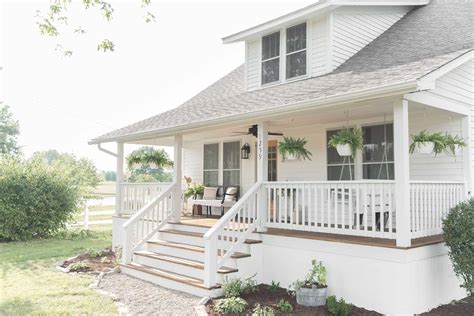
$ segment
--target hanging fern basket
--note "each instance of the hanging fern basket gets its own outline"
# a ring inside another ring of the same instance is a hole
[[[423,142],[421,143],[417,143],[416,146],[416,151],[420,154],[426,155],[430,155],[433,153],[435,144],[433,143],[435,142]]]
[[[352,154],[351,146],[348,144],[338,144],[340,145],[336,145],[336,149],[338,154],[343,157],[349,156],[353,155]]]

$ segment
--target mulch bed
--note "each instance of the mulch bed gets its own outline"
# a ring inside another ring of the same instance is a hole
[[[453,302],[452,303],[440,306],[426,313],[420,315],[439,316],[447,316],[470,315],[474,315],[474,296],[470,296],[461,300]]]
[[[74,271],[69,272],[96,272],[109,271],[113,269],[116,265],[115,257],[115,253],[109,248],[105,249],[100,251],[89,251],[67,260],[62,263],[61,267],[64,268],[69,269],[76,264],[83,263],[83,267]]]
[[[225,314],[228,315],[251,315],[254,308],[258,302],[262,306],[271,306],[274,310],[276,315],[284,315],[285,313],[280,312],[277,307],[277,303],[282,299],[289,301],[293,306],[293,312],[289,313],[292,315],[331,315],[328,311],[326,306],[316,307],[309,307],[298,305],[296,302],[296,297],[289,295],[285,289],[280,288],[274,293],[270,293],[268,285],[258,285],[258,292],[247,294],[241,297],[247,301],[248,306],[245,312],[241,314]],[[366,316],[375,315],[382,315],[376,312],[353,306],[349,315],[362,315]],[[213,310],[213,305],[215,300],[220,298],[216,298],[209,301],[206,305],[206,310],[209,315],[221,315],[221,314]]]

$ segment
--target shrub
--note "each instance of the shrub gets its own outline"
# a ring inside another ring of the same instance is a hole
[[[229,313],[242,313],[246,309],[247,303],[244,299],[237,297],[227,297],[229,298],[220,299],[215,302],[214,306],[214,310],[220,313],[226,314]]]
[[[280,287],[280,282],[276,282],[272,280],[271,285],[269,285],[269,288],[268,288],[271,293],[274,294],[277,292]]]
[[[250,277],[243,280],[239,279],[240,278],[228,279],[226,278],[223,284],[223,293],[226,298],[235,297],[239,297],[245,294],[254,292],[258,291],[257,283],[255,279],[254,280],[255,275]]]
[[[71,220],[79,199],[79,190],[77,186],[73,186],[62,174],[51,169],[43,164],[32,161],[24,162],[9,158],[2,158],[0,162],[0,239],[11,240],[25,240],[37,237],[45,237],[53,234],[64,228],[67,221]]]
[[[312,260],[312,265],[310,270],[303,281],[297,280],[289,287],[292,289],[297,290],[302,287],[307,288],[311,288],[315,287],[320,288],[327,287],[327,272],[325,267],[322,262],[316,260]]]
[[[278,309],[282,312],[285,313],[289,313],[293,311],[293,307],[289,301],[282,299],[277,303],[277,304]]]
[[[79,262],[74,263],[69,266],[69,271],[74,272],[88,271],[90,268],[89,264],[86,262],[81,261]]]
[[[274,316],[274,309],[269,306],[261,306],[261,305],[257,303],[254,308],[252,316]]]
[[[337,296],[329,296],[327,299],[327,304],[328,310],[331,315],[340,316],[348,316],[352,308],[352,305],[345,302],[346,301],[342,298],[338,301],[336,297]]]
[[[449,249],[449,256],[453,264],[454,270],[457,276],[463,280],[462,286],[472,295],[474,292],[474,210],[474,199],[460,204],[451,209],[443,223],[444,238]]]
[[[101,256],[105,253],[104,252],[103,250],[87,249],[85,253],[91,257],[92,258],[96,258]]]

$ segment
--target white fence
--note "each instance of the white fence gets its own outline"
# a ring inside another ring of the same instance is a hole
[[[412,237],[414,238],[442,234],[442,220],[450,209],[466,199],[467,196],[464,182],[444,181],[411,181],[410,186],[410,213]]]
[[[263,184],[266,192],[268,214],[266,226],[275,228],[308,231],[332,233],[396,239],[395,228],[394,181],[380,181],[324,181],[302,182],[267,182]]]
[[[159,182],[154,183],[120,183],[120,195],[121,199],[120,204],[120,214],[129,215],[133,215],[141,209],[148,203],[153,199],[157,197],[163,190],[171,185],[171,183]]]

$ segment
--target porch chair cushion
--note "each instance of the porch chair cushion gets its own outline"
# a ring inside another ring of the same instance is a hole
[[[205,187],[204,190],[203,195],[203,199],[215,199],[217,195],[217,188],[213,187]]]
[[[234,187],[230,186],[231,187],[227,187],[224,197],[224,201],[235,201],[237,200],[237,196],[239,189],[238,191],[238,187]]]

